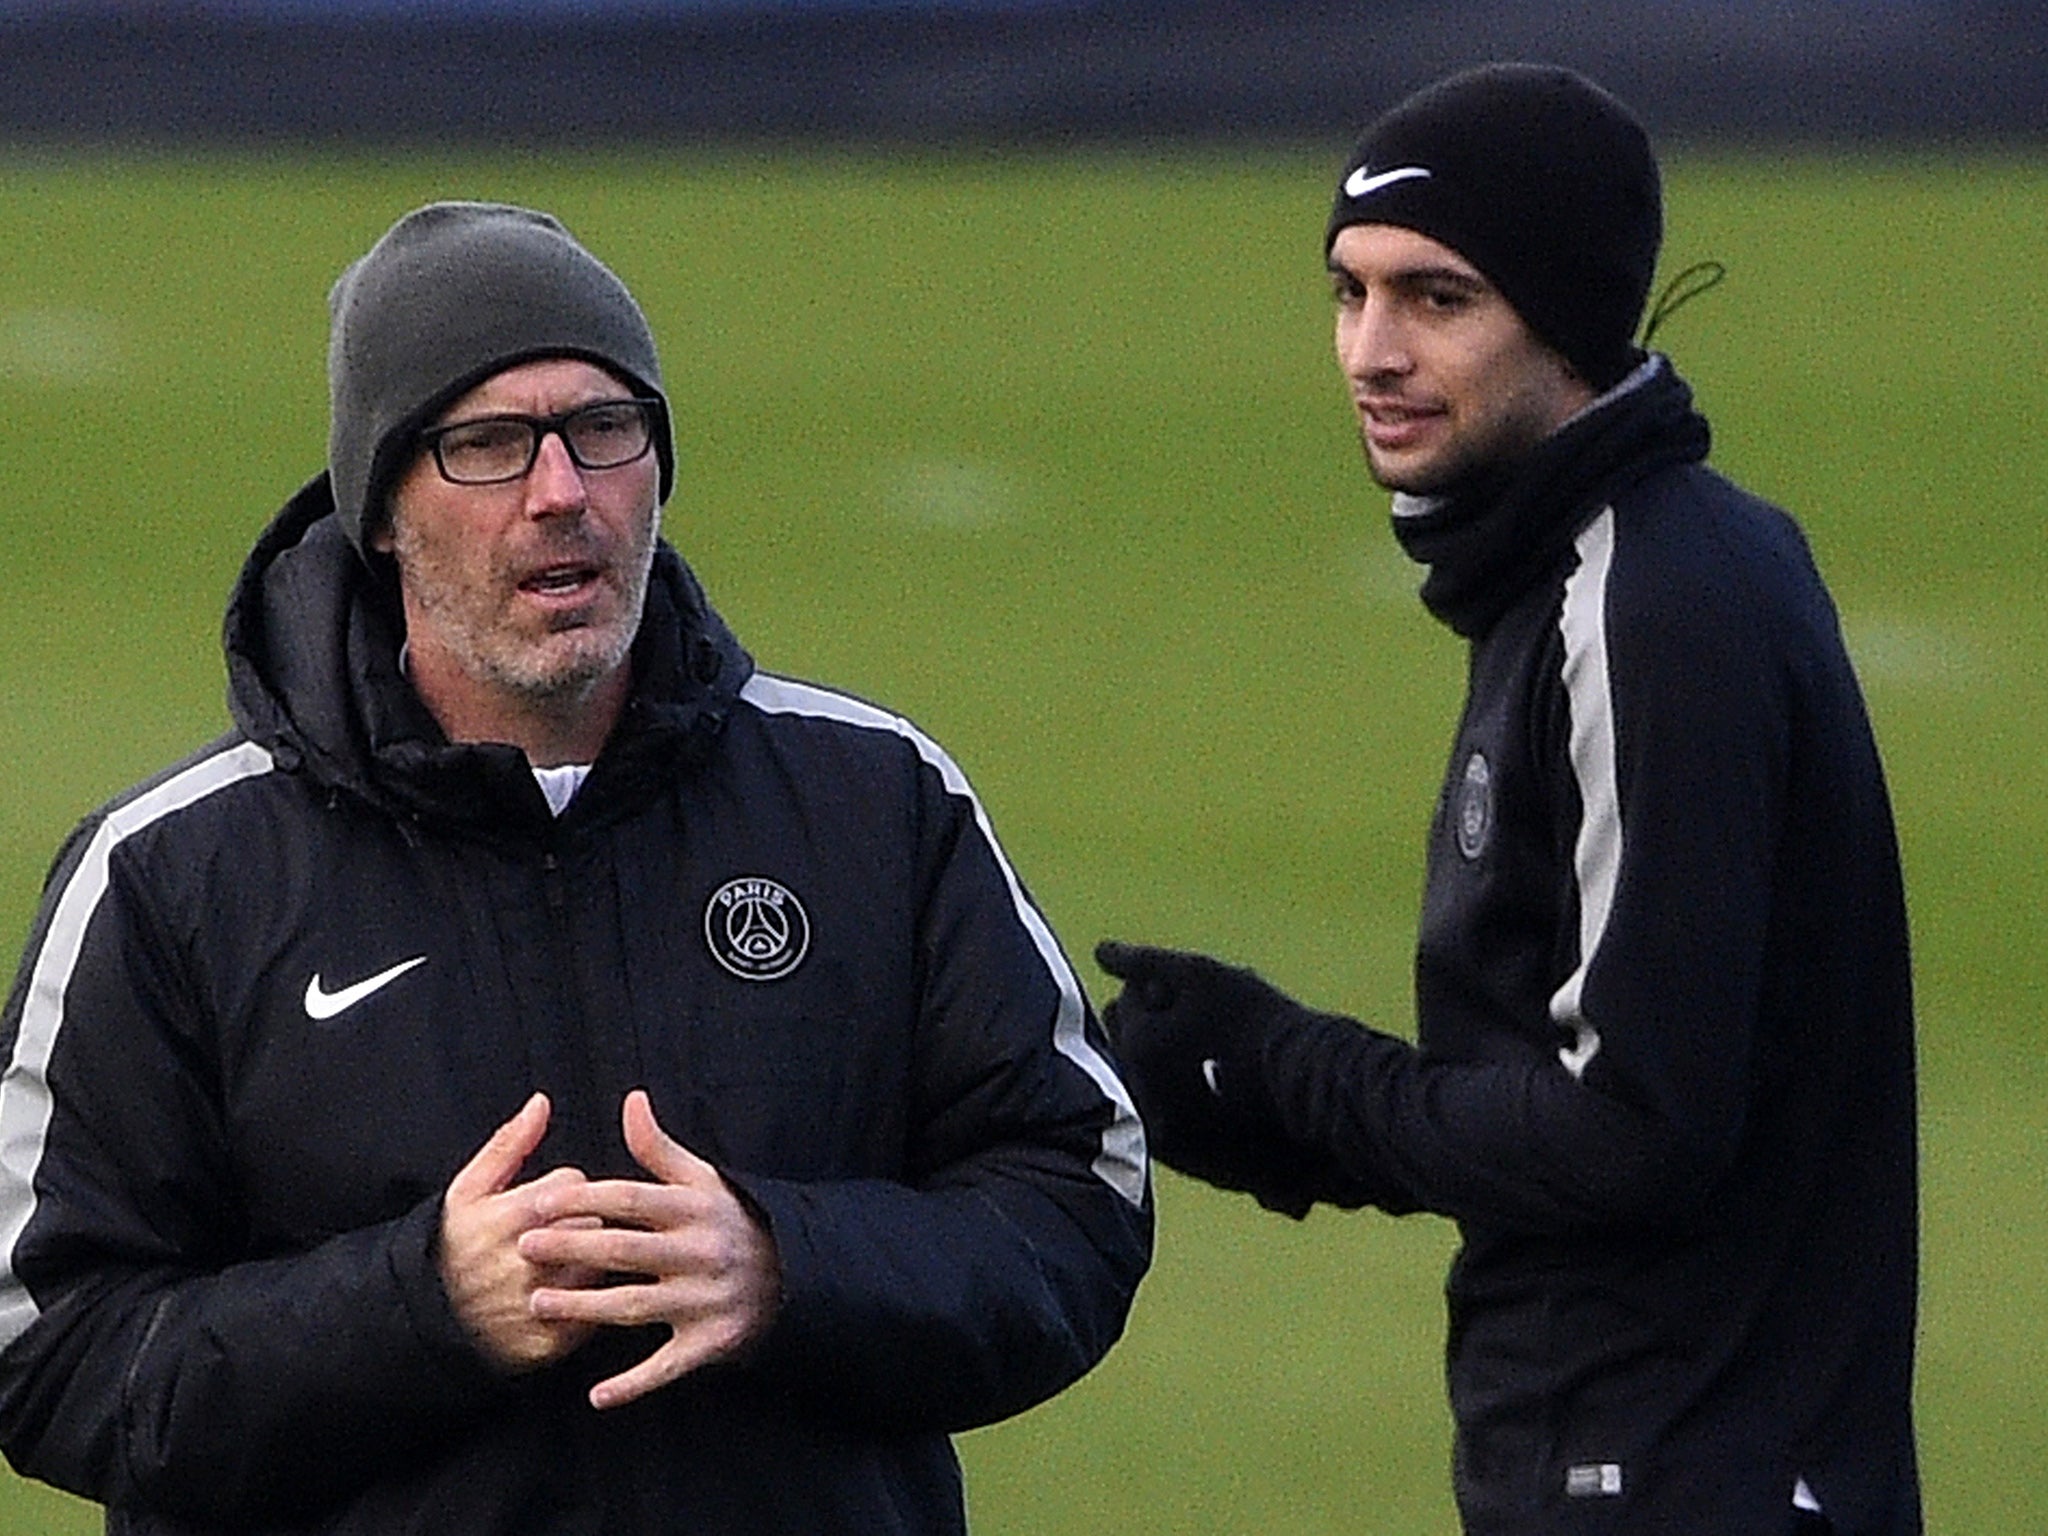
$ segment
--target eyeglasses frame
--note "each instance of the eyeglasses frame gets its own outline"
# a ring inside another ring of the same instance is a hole
[[[660,398],[626,396],[592,401],[567,411],[543,417],[509,412],[488,414],[419,431],[417,441],[432,458],[443,481],[459,486],[489,486],[518,482],[531,474],[546,436],[557,436],[575,467],[587,471],[610,470],[641,461],[654,447],[667,418]],[[518,472],[482,480],[457,478],[450,473],[441,452],[441,439],[454,431],[494,423],[518,423],[533,430],[528,459]],[[572,420],[586,412],[628,404],[643,407],[647,417],[647,440],[642,449],[625,459],[602,465],[592,465],[583,459],[565,429]]]

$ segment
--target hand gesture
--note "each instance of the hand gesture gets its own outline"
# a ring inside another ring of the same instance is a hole
[[[671,1336],[640,1364],[591,1388],[590,1402],[602,1410],[632,1401],[710,1362],[730,1358],[765,1332],[780,1300],[780,1266],[772,1239],[715,1169],[662,1132],[645,1091],[635,1090],[624,1099],[622,1119],[626,1147],[653,1180],[560,1180],[535,1199],[544,1222],[529,1227],[517,1241],[521,1257],[539,1269],[568,1277],[601,1271],[609,1280],[596,1288],[570,1283],[542,1285],[530,1297],[535,1320],[558,1327],[667,1325]]]
[[[538,1288],[569,1289],[598,1283],[600,1273],[585,1267],[537,1262],[518,1251],[521,1237],[552,1219],[539,1208],[546,1195],[587,1182],[578,1171],[563,1167],[522,1185],[512,1182],[542,1141],[551,1108],[545,1095],[536,1092],[512,1118],[500,1126],[449,1184],[443,1202],[439,1260],[442,1280],[452,1308],[488,1359],[506,1371],[528,1371],[568,1355],[593,1331],[588,1323],[541,1318],[533,1310],[532,1297]]]
[[[1316,1197],[1315,1159],[1290,1142],[1266,1080],[1265,1056],[1272,1037],[1306,1018],[1309,1012],[1251,972],[1196,954],[1105,940],[1095,951],[1100,967],[1127,984],[1101,1016],[1146,1129],[1149,1148],[1163,1163],[1219,1187],[1249,1192],[1268,1208],[1300,1219]]]

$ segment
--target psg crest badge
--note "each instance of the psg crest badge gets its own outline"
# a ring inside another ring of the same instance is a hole
[[[1455,835],[1459,852],[1467,861],[1476,860],[1483,853],[1490,839],[1495,813],[1491,770],[1483,753],[1475,750],[1467,761],[1454,805]]]
[[[804,959],[811,938],[808,916],[795,894],[779,882],[763,877],[744,877],[728,881],[713,893],[704,912],[705,939],[713,957],[732,974],[747,981],[772,981],[790,974]]]

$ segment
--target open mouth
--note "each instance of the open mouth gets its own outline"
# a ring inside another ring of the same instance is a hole
[[[1438,411],[1425,407],[1416,407],[1390,401],[1368,401],[1360,404],[1360,415],[1367,436],[1373,443],[1386,447],[1410,446],[1428,432],[1441,415]]]
[[[554,597],[570,595],[580,591],[597,580],[599,572],[595,566],[579,564],[568,564],[547,567],[522,580],[519,585],[521,591],[543,597]]]

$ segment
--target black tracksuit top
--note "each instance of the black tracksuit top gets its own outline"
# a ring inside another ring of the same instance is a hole
[[[399,677],[393,622],[332,516],[323,476],[292,501],[252,554],[226,624],[235,733],[85,820],[57,860],[1,1030],[0,1445],[19,1470],[106,1503],[113,1532],[582,1533],[959,1532],[965,1517],[949,1432],[1014,1414],[1075,1380],[1113,1343],[1150,1254],[1143,1136],[1076,979],[951,759],[904,721],[841,695],[757,673],[671,549],[659,549],[625,718],[559,821],[513,748],[449,746]],[[440,1190],[483,1140],[537,1088],[555,1103],[547,1141],[529,1169],[640,1177],[621,1144],[620,1102],[644,1086],[666,1130],[719,1167],[773,1230],[786,1292],[776,1323],[751,1354],[600,1415],[584,1392],[660,1343],[660,1333],[601,1334],[564,1362],[513,1380],[487,1369],[448,1308],[434,1265]]]
[[[1784,1529],[1801,1478],[1844,1536],[1907,1536],[1921,1527],[1910,1404],[1916,1280],[1915,1094],[1908,936],[1894,831],[1879,759],[1830,601],[1793,521],[1704,467],[1708,429],[1666,360],[1653,357],[1505,480],[1438,503],[1397,500],[1396,535],[1428,569],[1424,601],[1470,643],[1468,691],[1432,827],[1417,962],[1418,1044],[1326,1019],[1269,1071],[1298,1138],[1330,1155],[1338,1200],[1452,1216],[1464,1240],[1447,1285],[1459,1507],[1472,1533],[1760,1533]]]

